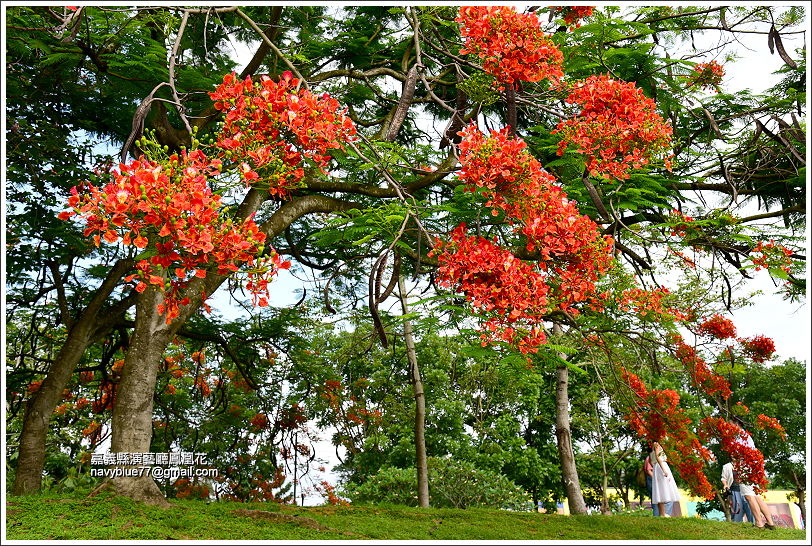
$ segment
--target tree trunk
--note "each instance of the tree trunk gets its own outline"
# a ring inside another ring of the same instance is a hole
[[[136,305],[135,329],[125,359],[112,412],[112,433],[111,452],[146,453],[150,451],[152,437],[154,388],[159,367],[165,350],[172,338],[176,329],[166,324],[164,316],[159,314],[156,306],[162,302],[163,294],[151,287],[139,295]],[[168,505],[163,494],[150,475],[135,477],[115,477],[103,487],[111,488],[117,493],[149,504]]]
[[[798,504],[801,514],[801,518],[805,525],[807,525],[807,519],[805,507],[805,489],[803,485],[795,491],[798,498]]]
[[[586,514],[587,510],[580,485],[572,445],[569,412],[568,385],[568,368],[560,365],[557,369],[556,405],[556,434],[559,457],[564,485],[568,500],[569,509],[571,514]],[[560,335],[561,329],[558,324],[554,322],[553,331],[554,336]]]
[[[405,318],[403,322],[405,344],[410,367],[413,390],[415,401],[415,412],[414,425],[416,456],[418,503],[420,507],[426,508],[430,507],[429,487],[425,438],[425,419],[426,411],[424,391],[417,360],[411,321]],[[403,276],[398,276],[398,285],[403,316],[408,314],[408,305]]]
[[[86,320],[76,324],[69,334],[66,341],[57,354],[39,390],[26,404],[23,420],[16,473],[13,488],[13,495],[24,495],[39,492],[41,485],[46,453],[46,440],[51,417],[55,408],[62,398],[63,391],[88,345],[89,339],[90,321]]]
[[[94,340],[107,333],[115,322],[117,316],[122,315],[131,304],[129,297],[120,301],[104,313],[100,314],[101,307],[109,296],[123,274],[131,265],[131,260],[120,260],[113,267],[87,306],[70,326],[66,341],[58,352],[39,390],[26,404],[19,443],[18,460],[12,494],[17,495],[33,494],[40,491],[45,460],[47,435],[51,417],[62,396],[63,392],[87,347]],[[63,311],[67,316],[67,308]]]
[[[792,480],[795,485],[795,491],[794,491],[798,498],[798,505],[801,513],[801,517],[805,527],[807,524],[806,509],[805,503],[806,499],[805,498],[806,485],[803,479],[799,479],[799,476],[793,470],[792,475]]]

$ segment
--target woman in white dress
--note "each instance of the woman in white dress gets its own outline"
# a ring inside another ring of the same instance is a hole
[[[673,502],[679,502],[680,497],[676,483],[668,465],[666,455],[661,445],[654,441],[652,445],[652,450],[649,456],[651,463],[654,468],[654,472],[652,482],[652,503],[657,504],[660,516],[667,517],[671,517],[666,511],[666,503]]]

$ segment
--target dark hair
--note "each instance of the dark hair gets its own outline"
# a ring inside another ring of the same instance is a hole
[[[745,429],[746,425],[744,421],[739,417],[734,415],[731,419],[731,422],[737,425],[741,428]]]

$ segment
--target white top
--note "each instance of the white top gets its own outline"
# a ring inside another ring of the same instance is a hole
[[[733,470],[733,464],[729,462],[722,466],[722,483],[725,488],[729,488],[734,481]]]

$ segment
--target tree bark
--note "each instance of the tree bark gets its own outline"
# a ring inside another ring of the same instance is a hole
[[[58,353],[38,392],[27,402],[23,419],[16,473],[12,493],[16,495],[25,495],[40,492],[46,454],[46,440],[51,417],[55,408],[62,398],[63,391],[89,343],[91,321],[87,319],[76,324],[68,336],[67,340]]]
[[[46,455],[46,440],[52,414],[62,397],[63,392],[87,347],[96,339],[110,331],[118,316],[122,315],[131,304],[129,299],[125,298],[104,314],[100,314],[101,307],[109,296],[123,274],[131,265],[131,260],[119,260],[111,270],[87,306],[70,326],[66,341],[58,352],[38,392],[28,401],[24,412],[15,478],[12,490],[12,495],[21,495],[32,494],[40,491]]]
[[[426,411],[425,398],[422,381],[417,361],[411,321],[404,318],[403,323],[405,344],[410,368],[410,372],[415,402],[414,430],[415,440],[417,479],[418,505],[424,508],[428,508],[430,504],[427,458],[425,439],[425,419]],[[401,305],[403,316],[409,313],[406,292],[403,277],[398,275],[398,284]]]
[[[805,498],[806,484],[804,479],[806,475],[800,476],[794,471],[792,473],[792,480],[795,486],[795,493],[798,498],[798,504],[801,514],[802,520],[806,526],[807,519],[806,514]]]
[[[167,325],[164,316],[158,313],[157,306],[163,301],[163,294],[150,286],[137,298],[135,327],[122,370],[112,414],[112,431],[111,452],[146,453],[150,451],[152,437],[154,388],[163,354],[179,325]],[[112,487],[116,492],[150,504],[169,505],[151,476],[113,478],[106,487]]]
[[[569,412],[568,385],[568,368],[562,365],[557,368],[556,407],[556,435],[559,458],[565,490],[568,500],[569,509],[571,514],[586,514],[587,510],[580,484],[572,446]],[[561,326],[554,322],[553,329],[554,336],[561,335]]]

